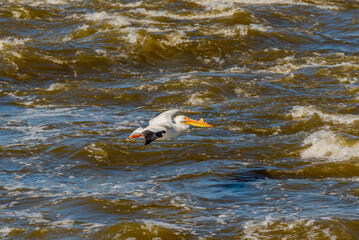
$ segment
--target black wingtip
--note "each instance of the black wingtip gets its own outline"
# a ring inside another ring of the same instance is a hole
[[[163,136],[163,134],[167,132],[165,131],[154,132],[147,130],[143,132],[142,133],[142,134],[145,138],[145,145],[151,144],[150,143],[158,138],[164,137]]]

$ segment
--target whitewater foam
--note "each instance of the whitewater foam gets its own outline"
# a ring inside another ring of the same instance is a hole
[[[232,6],[235,4],[254,4],[258,5],[275,4],[291,4],[294,2],[290,0],[258,0],[254,1],[248,0],[199,0],[195,1],[192,1],[198,4],[200,4],[209,8],[213,8],[214,7],[218,9],[218,8],[222,8],[228,6]]]
[[[238,8],[229,8],[228,5],[226,7],[222,7],[220,11],[216,9],[207,8],[207,11],[197,12],[191,12],[191,14],[190,15],[186,14],[186,15],[176,13],[172,13],[167,11],[159,10],[147,10],[143,8],[139,8],[129,11],[131,12],[143,14],[153,17],[164,17],[179,20],[197,20],[210,19],[231,16],[238,11]]]
[[[167,45],[174,46],[176,46],[185,42],[187,42],[189,41],[186,36],[186,35],[183,31],[179,31],[175,33],[171,33],[166,36],[168,40],[163,42]]]
[[[331,161],[342,161],[349,160],[355,158],[359,158],[359,139],[356,137],[347,134],[335,133],[329,130],[323,129],[324,130],[317,131],[311,134],[303,141],[303,145],[308,147],[301,151],[301,158],[306,159],[311,159],[315,158],[320,159],[325,159]]]
[[[343,83],[346,83],[353,84],[358,82],[358,78],[356,77],[350,77],[349,76],[345,77],[339,78],[339,81]]]
[[[0,235],[1,237],[5,237],[9,235],[13,230],[15,230],[14,228],[8,227],[1,227],[0,230]]]
[[[174,224],[168,223],[152,220],[143,220],[144,223],[146,227],[150,232],[154,231],[158,231],[158,227],[164,227],[162,228],[172,229],[180,231],[187,231],[188,229],[181,226],[176,225]]]
[[[295,119],[305,120],[310,118],[314,116],[315,115],[319,116],[322,121],[326,122],[330,122],[336,124],[353,124],[359,121],[359,115],[343,114],[327,113],[315,107],[310,105],[311,106],[294,106],[290,114],[290,116],[294,118]]]
[[[71,1],[77,1],[75,0],[37,0],[33,1],[23,0],[9,0],[7,1],[16,4],[21,4],[33,6],[44,6],[48,4],[53,5],[63,5],[67,4]]]
[[[100,147],[95,144],[96,143],[91,143],[91,144],[84,148],[88,153],[89,158],[90,157],[93,157],[98,160],[102,160],[108,157],[108,153]]]
[[[131,24],[131,20],[129,18],[125,17],[118,13],[109,13],[105,11],[100,11],[102,12],[95,12],[83,14],[74,14],[66,18],[75,19],[82,19],[96,23],[103,22],[107,23],[113,27],[122,27],[127,26]],[[87,24],[85,24],[85,25],[78,28],[80,30],[86,30],[87,28]]]
[[[358,68],[357,59],[356,57],[352,57],[346,56],[339,52],[338,53],[327,55],[317,53],[313,53],[313,56],[302,58],[300,62],[294,56],[289,56],[276,60],[276,64],[272,67],[256,71],[262,73],[275,73],[282,74],[286,75],[304,69],[313,68],[318,70],[326,68],[330,70],[335,68],[348,69],[356,70]],[[261,29],[259,24],[258,29],[259,30]]]
[[[208,93],[207,91],[205,92],[196,92],[190,95],[190,97],[188,99],[185,103],[186,105],[197,106],[203,106],[209,104],[211,102],[209,98],[205,97]]]
[[[215,29],[211,29],[203,31],[205,35],[206,34],[211,34],[220,35],[226,37],[230,37],[247,35],[250,30],[254,30],[264,32],[268,31],[269,27],[267,27],[261,24],[251,24],[247,25],[238,25],[231,27]]]
[[[282,239],[290,239],[294,236],[297,236],[298,229],[306,229],[302,231],[301,238],[308,239],[314,239],[323,238],[334,240],[337,238],[331,234],[331,227],[323,226],[317,224],[320,223],[320,220],[306,219],[288,220],[284,221],[276,217],[269,215],[262,220],[260,219],[247,221],[244,225],[244,235],[241,239],[263,239],[263,232],[268,238],[273,239],[278,237],[278,231],[282,231],[281,235]]]
[[[50,92],[55,91],[61,90],[65,90],[69,88],[66,84],[58,83],[54,83],[52,84],[47,88],[45,90]]]
[[[56,227],[69,228],[73,226],[75,222],[75,221],[71,219],[65,219],[67,218],[60,220],[59,220],[52,223],[53,226]]]
[[[19,45],[23,45],[27,42],[30,41],[30,38],[24,38],[22,39],[18,38],[8,37],[6,38],[0,39],[0,50],[3,50],[10,47]]]

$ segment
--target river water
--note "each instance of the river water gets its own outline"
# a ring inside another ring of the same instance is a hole
[[[1,0],[0,8],[0,238],[5,239],[215,239],[329,239],[359,239],[359,2],[355,0],[232,0],[96,1],[64,0]],[[178,107],[185,116],[196,119],[203,118],[215,127],[210,129],[195,128],[172,141],[156,141],[147,146],[140,140],[127,138],[133,130],[146,124],[154,114]]]

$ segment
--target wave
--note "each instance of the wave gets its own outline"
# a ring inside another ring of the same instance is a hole
[[[0,49],[1,51],[10,49],[11,48],[15,46],[22,45],[23,45],[27,42],[30,41],[30,38],[20,38],[12,37],[8,37],[6,38],[0,39]]]
[[[197,1],[194,1],[198,4],[200,4],[207,7],[214,7],[218,8],[229,7],[233,6],[235,4],[247,4],[254,5],[252,4],[258,5],[277,4],[291,4],[295,3],[291,0],[258,0],[254,1],[248,0],[232,0],[228,1],[224,0],[201,0]]]
[[[297,73],[295,74],[305,73],[305,71],[310,69],[312,73],[318,76],[325,76],[329,75],[337,79],[341,82],[355,82],[356,71],[358,71],[358,66],[359,58],[355,56],[347,55],[341,52],[336,52],[331,54],[316,54],[313,56],[301,58],[298,59],[294,54],[294,52],[292,56],[287,56],[283,58],[279,58],[274,61],[274,65],[269,67],[269,68],[258,70],[259,73],[273,73],[287,75]],[[264,51],[268,54],[271,52],[275,53],[276,50],[280,54],[280,50],[275,48],[269,48]],[[275,37],[277,33],[275,32],[278,30],[274,30],[271,34]],[[263,26],[266,28],[258,30],[267,31],[268,27]]]
[[[81,74],[77,69],[93,68],[101,71],[114,66],[105,64],[113,64],[122,61],[126,64],[132,62],[141,64],[146,63],[151,65],[170,59],[165,64],[179,65],[184,63],[196,61],[199,67],[211,65],[221,66],[227,62],[238,64],[238,57],[255,48],[257,52],[262,50],[257,47],[266,49],[281,42],[287,35],[294,33],[285,31],[269,21],[267,16],[260,15],[243,5],[254,3],[244,0],[221,1],[207,0],[196,2],[194,7],[193,2],[186,2],[184,9],[176,8],[167,9],[165,8],[157,9],[155,4],[142,2],[128,3],[108,3],[107,9],[100,11],[96,3],[85,3],[83,7],[89,8],[87,12],[75,11],[66,12],[64,17],[59,17],[64,4],[78,6],[80,3],[66,0],[39,0],[32,3],[37,9],[25,9],[19,10],[17,4],[14,10],[11,4],[7,5],[8,11],[14,11],[12,17],[18,19],[23,18],[23,11],[35,16],[27,18],[40,21],[46,17],[38,18],[36,12],[42,10],[47,12],[44,16],[54,12],[49,18],[50,23],[55,22],[59,24],[59,32],[50,32],[49,36],[45,36],[40,40],[45,43],[45,48],[50,48],[54,45],[62,45],[55,53],[45,51],[35,43],[26,50],[22,66],[17,66],[17,61],[9,60],[19,68],[36,72],[43,69],[38,68],[51,62],[55,71],[67,73],[71,71]],[[343,58],[343,65],[334,64],[324,58],[323,64],[320,57],[313,59],[307,58],[305,62],[298,63],[290,57],[277,60],[273,65],[264,64],[256,71],[271,73],[287,74],[309,67],[334,67],[343,68],[343,74],[337,78],[342,81],[355,81],[354,73],[357,60],[353,55],[351,61],[349,56]],[[0,40],[0,50],[10,45],[20,45],[29,42],[28,38],[11,38]],[[292,1],[280,0],[260,0],[254,4],[294,4]],[[13,52],[20,58],[22,54],[17,51]],[[308,31],[300,33],[308,36]],[[295,4],[308,4],[300,2],[295,2]],[[34,59],[39,62],[33,64]],[[98,69],[103,65],[105,69]],[[345,75],[346,70],[351,71]],[[267,52],[263,55],[271,55]],[[45,4],[49,3],[51,7]]]
[[[314,159],[312,158],[321,159],[325,159],[331,161],[344,161],[352,159],[359,159],[359,138],[348,134],[335,133],[329,130],[321,130],[313,133],[308,136],[303,142],[303,145],[307,147],[302,150],[300,154],[302,158],[307,159]]]
[[[116,27],[120,27],[127,26],[131,24],[131,20],[128,18],[118,13],[109,13],[105,11],[100,11],[102,12],[96,12],[83,14],[83,15],[75,14],[69,18],[72,18],[78,20],[86,20],[96,24],[97,23],[105,23],[111,26]]]
[[[270,215],[260,220],[250,220],[245,223],[243,229],[243,234],[239,235],[242,239],[278,239],[278,235],[282,239],[336,239],[345,236],[349,239],[356,238],[357,231],[352,232],[347,228],[347,224],[351,224],[358,227],[359,223],[357,220],[352,220],[337,218],[320,217],[313,219],[283,220]]]
[[[52,5],[64,5],[69,3],[71,1],[67,0],[36,0],[32,1],[22,0],[8,0],[5,2],[11,3],[27,5],[32,6],[43,6],[47,4]]]
[[[335,124],[346,124],[346,125],[358,123],[359,119],[359,115],[343,114],[338,114],[334,113],[326,112],[317,108],[313,106],[294,106],[290,114],[290,116],[294,118],[294,119],[303,120],[307,120],[315,116],[317,116],[324,122],[329,122]]]

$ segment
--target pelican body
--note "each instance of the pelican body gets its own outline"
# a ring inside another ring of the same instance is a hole
[[[182,134],[187,131],[190,127],[190,125],[200,127],[214,127],[205,122],[204,122],[203,118],[198,121],[194,120],[182,115],[174,116],[180,111],[177,109],[172,109],[174,110],[169,110],[162,113],[158,114],[153,118],[149,121],[149,125],[145,128],[140,127],[133,132],[129,137],[130,139],[137,138],[145,138],[145,146],[157,139],[166,140],[172,139]]]

